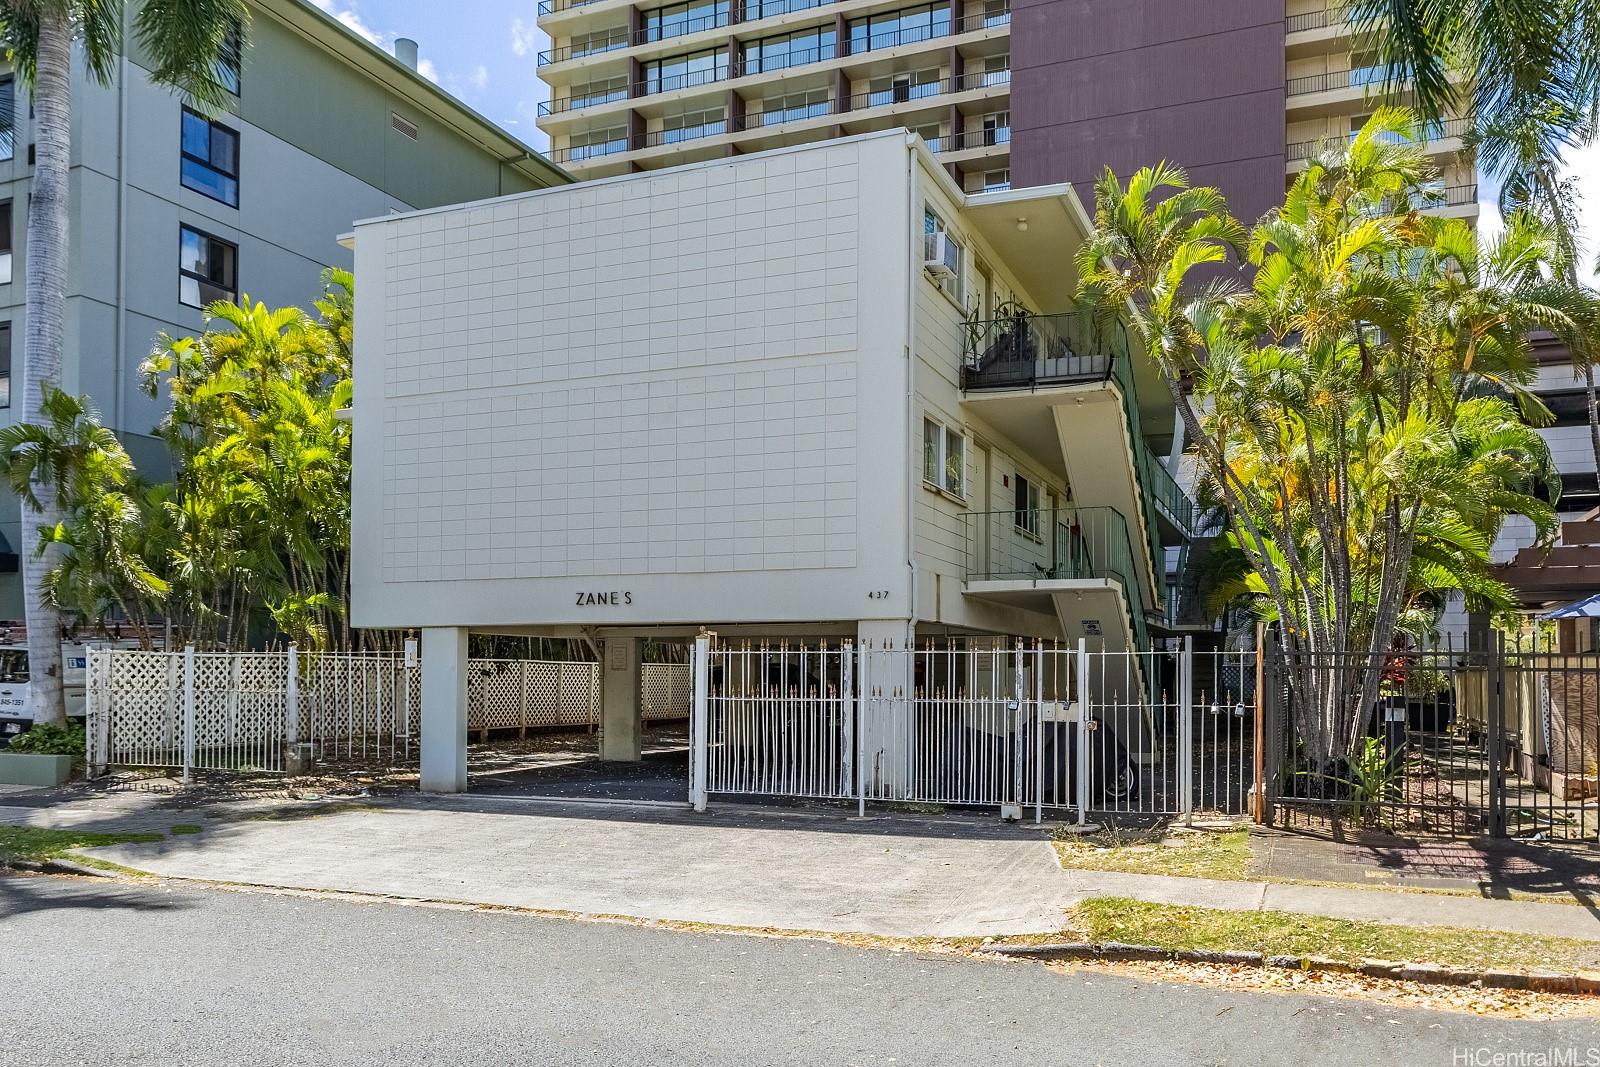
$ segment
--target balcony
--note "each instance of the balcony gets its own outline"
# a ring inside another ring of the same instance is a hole
[[[941,146],[933,150],[950,152],[992,147],[1004,147],[1009,146],[1011,131],[1009,126],[997,126],[975,130],[969,130],[941,139]]]
[[[540,0],[537,7],[537,16],[542,17],[557,13],[589,6],[602,0]]]
[[[728,132],[729,127],[725,117],[688,126],[654,131],[645,135],[644,147],[657,147],[662,145],[677,144],[720,135]]]
[[[553,115],[628,99],[637,99],[692,87],[715,84],[729,80],[730,72],[726,65],[651,78],[631,85],[623,85],[540,103],[537,110],[539,117]]]
[[[1150,649],[1147,616],[1156,613],[1144,590],[1127,518],[1112,506],[1077,506],[1060,508],[1044,507],[961,513],[964,565],[963,593],[976,598],[1057,617],[1064,634],[1071,641],[1087,636],[1111,653]],[[1102,696],[1122,698],[1145,683],[1139,671],[1118,669],[1107,681]]]
[[[1010,69],[1003,70],[969,72],[958,77],[915,83],[897,84],[885,89],[853,94],[849,99],[850,111],[896,104],[989,87],[1008,86],[1010,81]]]
[[[1447,120],[1431,122],[1421,127],[1416,143],[1432,143],[1463,138],[1472,130],[1473,124],[1469,118],[1455,118]],[[1292,163],[1307,160],[1316,156],[1325,148],[1335,148],[1340,147],[1337,137],[1330,136],[1326,138],[1289,143],[1286,150],[1286,160]],[[1393,143],[1402,143],[1405,139],[1395,136],[1387,136],[1383,138]],[[1357,131],[1351,131],[1346,139],[1353,141],[1357,135]]]
[[[833,113],[833,104],[831,100],[755,112],[748,112],[734,124],[738,130],[755,130],[770,126],[827,116]]]
[[[788,52],[741,57],[735,76],[754,75],[830,60],[836,57],[838,51],[832,43],[808,48],[792,49]]]
[[[1342,5],[1331,5],[1321,9],[1287,16],[1285,20],[1285,33],[1290,34],[1322,29],[1349,23],[1349,9]]]
[[[904,26],[895,29],[875,31],[866,28],[859,32],[852,26],[849,36],[849,54],[853,56],[912,44],[916,44],[944,37],[976,32],[987,29],[1004,27],[1010,24],[1010,8],[996,12],[975,12],[956,20],[932,21],[926,25]]]
[[[567,45],[538,52],[535,65],[542,67],[552,64],[623,49],[634,43],[625,29],[619,29],[602,38],[593,38],[581,45]]]
[[[746,23],[790,13],[813,9],[835,3],[841,0],[764,0],[753,0],[744,5],[742,22]]]
[[[1382,87],[1388,76],[1388,68],[1381,66],[1369,66],[1286,79],[1285,87],[1286,96],[1293,97],[1354,88]]]
[[[1116,361],[1128,359],[1127,337],[1121,323],[1103,324],[1081,313],[1043,316],[1017,312],[998,319],[969,323],[965,358],[961,374],[961,387],[966,390],[1032,388],[1039,385],[1107,380]]]
[[[577,163],[629,151],[630,143],[627,137],[620,137],[600,143],[551,150],[548,158],[557,163]]]

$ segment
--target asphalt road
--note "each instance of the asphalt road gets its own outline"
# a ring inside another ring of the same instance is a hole
[[[1593,1020],[1527,1024],[1363,1005],[1359,1002],[1151,983],[1098,974],[1061,975],[1034,964],[1005,964],[845,948],[812,942],[646,930],[634,927],[417,906],[22,876],[0,876],[0,1063],[48,1067],[59,1064],[304,1065],[741,1065],[1007,1065],[1414,1064],[1449,1067],[1461,1047],[1504,1051],[1600,1043]]]

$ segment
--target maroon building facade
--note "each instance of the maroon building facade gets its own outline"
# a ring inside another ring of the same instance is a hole
[[[1283,0],[1013,0],[1011,23],[1011,175],[1015,187],[1069,181],[1092,208],[1093,183],[1108,166],[1121,177],[1164,159],[1185,166],[1193,182],[1223,189],[1235,214],[1249,222],[1281,200],[1285,181],[1285,11]]]

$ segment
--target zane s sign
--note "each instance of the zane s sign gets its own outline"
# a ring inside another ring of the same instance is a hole
[[[582,607],[607,606],[630,606],[633,602],[632,590],[618,590],[592,591],[576,591],[575,596],[575,605]]]

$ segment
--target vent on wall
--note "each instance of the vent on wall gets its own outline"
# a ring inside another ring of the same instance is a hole
[[[391,112],[391,125],[394,130],[414,141],[418,139],[419,130],[416,124],[395,112]]]

